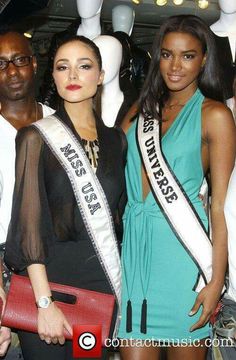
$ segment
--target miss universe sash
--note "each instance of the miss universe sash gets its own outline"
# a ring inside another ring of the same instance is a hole
[[[155,119],[145,119],[140,115],[138,120],[137,131],[138,144],[142,158],[149,180],[151,188],[157,202],[178,239],[189,254],[199,269],[199,275],[193,290],[198,292],[211,280],[212,272],[212,244],[201,221],[186,194],[176,178],[165,158],[162,152],[160,137],[160,123]]]
[[[108,203],[104,192],[97,177],[94,172],[84,151],[79,142],[68,127],[53,114],[32,124],[32,126],[36,127],[44,140],[60,163],[66,172],[70,180],[77,203],[86,228],[95,250],[117,301],[118,307],[120,304],[120,296],[121,274],[120,259],[113,221]]]

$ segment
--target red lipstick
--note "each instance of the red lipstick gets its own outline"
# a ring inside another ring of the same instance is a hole
[[[73,91],[81,89],[81,86],[79,85],[73,84],[71,84],[67,86],[66,89],[69,90]]]

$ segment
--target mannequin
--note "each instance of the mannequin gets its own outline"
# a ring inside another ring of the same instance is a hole
[[[233,81],[236,71],[236,2],[231,0],[218,0],[219,6],[221,10],[219,20],[211,25],[211,30],[214,32],[217,45],[218,48],[219,60],[221,64],[223,73],[223,79],[225,80],[226,96],[228,106],[233,110]],[[224,54],[224,56],[221,55]]]
[[[100,17],[103,0],[78,0],[76,1],[77,5],[78,12],[81,18],[81,23],[78,28],[77,31],[77,35],[82,35],[92,40],[96,37],[100,35],[101,33]]]
[[[131,40],[130,35],[131,35],[134,23],[135,14],[134,10],[130,7],[126,5],[119,5],[114,7],[112,11],[112,24],[114,32],[112,35],[118,39],[121,43],[123,48],[123,58],[120,73],[120,84],[122,91],[126,91],[128,88],[133,94],[133,99],[136,100],[138,96],[143,84],[146,77],[150,61],[150,57],[147,52],[140,48],[135,45]]]
[[[101,100],[101,116],[106,126],[112,127],[115,123],[119,112],[124,101],[124,95],[120,88],[119,81],[119,72],[122,59],[122,46],[118,40],[111,36],[106,35],[102,35],[93,40],[98,47],[100,51],[102,59],[102,64],[105,74],[102,87]]]
[[[134,11],[130,6],[124,5],[118,5],[112,9],[112,22],[113,30],[114,32],[118,31],[122,31],[129,35],[130,36],[132,32],[134,23],[135,16],[135,12]]]

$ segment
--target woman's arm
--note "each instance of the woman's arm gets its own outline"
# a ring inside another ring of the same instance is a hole
[[[49,171],[46,167],[44,148],[44,143],[37,130],[32,127],[28,127],[19,131],[16,140],[16,177],[13,200],[11,221],[6,243],[5,257],[6,261],[11,267],[13,271],[22,270],[27,268],[35,296],[36,303],[41,296],[51,296],[45,265],[50,260],[50,256],[53,252],[54,231],[53,227],[45,182],[44,171]],[[38,330],[40,337],[48,343],[53,342],[65,343],[63,332],[64,327],[71,333],[71,329],[63,314],[53,302],[46,308],[38,308]]]
[[[7,265],[14,271],[21,271],[31,264],[38,263],[45,264],[52,257],[54,245],[54,232],[49,205],[44,172],[49,170],[45,169],[44,152],[44,143],[37,130],[32,127],[27,127],[19,131],[16,140],[16,175],[12,207],[11,219],[7,237],[5,253],[4,259]]]
[[[205,167],[210,169],[211,187],[211,204],[210,213],[211,217],[212,237],[213,248],[212,259],[212,278],[210,282],[199,294],[190,314],[194,315],[202,304],[203,310],[198,322],[192,326],[191,330],[201,327],[207,322],[214,311],[221,294],[225,279],[225,275],[227,264],[227,231],[224,213],[224,205],[229,179],[235,163],[236,143],[236,130],[231,111],[222,104],[209,100],[208,99],[203,107],[203,137],[206,141],[207,151],[203,152],[204,156],[203,161]]]

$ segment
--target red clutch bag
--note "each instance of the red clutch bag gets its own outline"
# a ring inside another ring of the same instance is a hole
[[[113,313],[115,303],[115,299],[113,295],[73,287],[49,282],[52,293],[56,299],[62,297],[69,302],[55,301],[57,306],[61,309],[71,326],[76,325],[102,325],[102,342],[103,346],[106,338],[109,338],[110,329]],[[13,274],[11,280],[10,286],[4,311],[2,315],[1,324],[4,326],[27,331],[37,333],[37,317],[38,313],[33,292],[29,278]],[[72,339],[72,336],[65,330],[64,335],[66,339]]]

